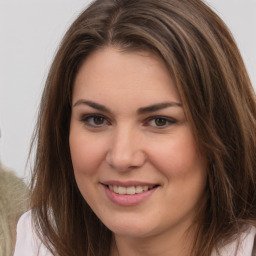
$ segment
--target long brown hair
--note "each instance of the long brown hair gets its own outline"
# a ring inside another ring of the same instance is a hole
[[[42,98],[35,140],[37,148],[36,157],[31,186],[33,192],[31,202],[34,224],[42,240],[54,255],[67,256],[91,255],[100,256],[109,256],[112,234],[94,214],[81,195],[75,182],[69,148],[69,131],[73,82],[81,63],[92,52],[102,47],[115,46],[125,51],[149,50],[159,55],[163,60],[176,83],[188,118],[201,151],[208,160],[208,174],[207,199],[196,221],[198,223],[197,234],[194,245],[194,254],[198,256],[210,255],[213,248],[228,241],[241,232],[244,224],[256,220],[256,106],[255,95],[238,49],[227,28],[219,17],[200,0],[96,0],[78,17],[66,34],[58,50],[50,71]]]

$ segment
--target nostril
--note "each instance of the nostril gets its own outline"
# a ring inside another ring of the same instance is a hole
[[[124,150],[120,151],[113,150],[108,152],[106,156],[106,160],[110,167],[119,171],[129,171],[140,167],[144,164],[146,160],[146,156],[145,153],[140,150],[135,150],[133,151],[131,150],[127,152],[124,152]]]

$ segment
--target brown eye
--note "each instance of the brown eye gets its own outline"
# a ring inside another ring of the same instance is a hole
[[[154,122],[155,122],[156,126],[165,126],[167,124],[167,120],[164,118],[156,118]]]
[[[108,121],[107,120],[104,116],[100,115],[87,115],[83,117],[82,118],[81,120],[85,125],[97,128],[107,125],[108,125]]]
[[[93,120],[94,124],[99,125],[100,125],[104,124],[105,118],[101,116],[96,116],[92,118],[94,119]]]
[[[167,128],[176,123],[177,121],[171,118],[160,116],[155,116],[157,117],[152,117],[148,119],[145,125],[148,126],[158,129],[162,129]]]

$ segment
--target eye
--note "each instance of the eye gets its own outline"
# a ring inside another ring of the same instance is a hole
[[[165,117],[159,116],[155,117],[153,117],[149,118],[146,122],[146,126],[149,126],[154,127],[158,129],[163,129],[169,127],[171,125],[176,123],[177,121],[173,119]]]
[[[85,125],[97,128],[102,127],[109,124],[108,120],[103,116],[102,115],[94,114],[89,114],[91,115],[86,115],[81,118],[81,121],[86,124]]]

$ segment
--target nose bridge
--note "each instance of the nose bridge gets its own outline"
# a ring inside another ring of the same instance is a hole
[[[142,145],[138,141],[140,136],[138,131],[130,125],[119,125],[115,130],[112,135],[111,145],[110,146],[107,155],[107,162],[113,167],[118,170],[126,170],[132,167],[138,167],[142,165],[145,161],[145,157],[143,152]]]

